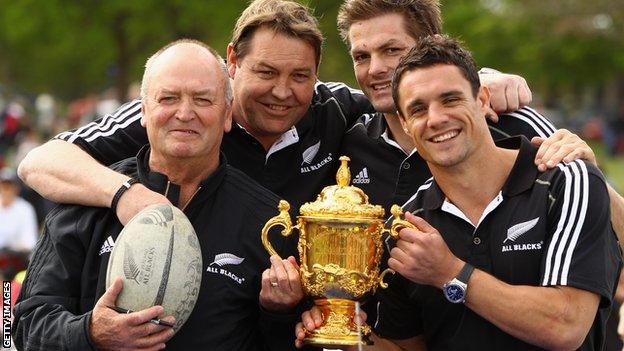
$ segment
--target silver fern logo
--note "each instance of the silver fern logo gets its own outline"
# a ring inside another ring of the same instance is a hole
[[[224,253],[215,255],[214,261],[207,266],[206,270],[208,273],[215,274],[228,277],[240,285],[245,282],[245,277],[241,276],[241,273],[244,273],[244,270],[237,270],[239,269],[229,270],[222,266],[237,266],[241,264],[245,259],[229,253]]]
[[[135,261],[133,252],[129,245],[125,245],[124,250],[124,254],[123,267],[124,275],[126,279],[135,281],[138,285],[139,281],[137,279],[140,272],[140,269]]]
[[[239,257],[235,255],[228,253],[221,253],[223,254],[219,254],[215,255],[215,259],[214,260],[210,265],[215,264],[221,267],[221,266],[230,265],[237,265],[241,264],[244,260],[244,258]]]
[[[311,164],[311,163],[318,152],[320,148],[321,141],[320,141],[315,144],[309,147],[303,152],[302,156],[303,160],[301,165],[307,164]]]
[[[509,241],[515,242],[519,237],[535,227],[538,222],[540,218],[538,217],[534,219],[514,225],[507,230],[507,236],[503,243],[503,244]]]

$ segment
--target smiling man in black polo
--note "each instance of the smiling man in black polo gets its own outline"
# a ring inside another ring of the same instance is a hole
[[[605,323],[621,264],[621,255],[609,221],[609,201],[605,182],[600,172],[592,165],[580,160],[558,166],[541,174],[533,163],[536,150],[524,137],[509,139],[494,144],[485,120],[485,108],[489,103],[489,92],[479,85],[474,60],[455,40],[436,35],[421,41],[400,63],[393,82],[393,95],[399,109],[403,126],[432,171],[433,180],[425,183],[404,207],[407,218],[417,229],[403,229],[387,264],[400,274],[393,278],[389,289],[381,293],[378,318],[375,329],[378,334],[412,350],[424,341],[429,350],[504,350],[569,349],[600,350],[603,344]]]

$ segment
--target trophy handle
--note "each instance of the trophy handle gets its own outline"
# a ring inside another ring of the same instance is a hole
[[[385,282],[384,281],[386,274],[390,273],[394,275],[396,273],[393,269],[387,268],[380,274],[379,279],[379,285],[382,289],[386,289],[388,286],[389,285]]]
[[[404,228],[416,229],[416,227],[411,223],[401,218],[403,212],[400,206],[395,204],[391,208],[391,213],[393,217],[393,220],[391,224],[390,229],[384,229],[384,233],[388,233],[393,239],[397,240],[399,236],[399,231]]]
[[[393,217],[393,220],[391,224],[390,229],[384,229],[383,232],[390,234],[391,237],[396,240],[399,238],[399,231],[404,228],[417,229],[413,224],[401,218],[403,212],[400,206],[395,204],[391,208],[391,213]],[[379,277],[379,286],[384,289],[388,287],[388,284],[384,282],[384,278],[388,273],[395,274],[395,271],[389,268],[381,273]]]
[[[269,230],[273,227],[279,225],[285,227],[281,232],[282,235],[286,237],[292,233],[293,225],[289,213],[290,206],[287,201],[283,200],[279,200],[278,210],[281,212],[276,216],[272,217],[264,226],[261,233],[261,239],[264,246],[270,255],[276,255],[282,259],[272,246],[269,240],[268,235]]]

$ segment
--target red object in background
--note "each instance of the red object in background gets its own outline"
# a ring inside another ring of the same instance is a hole
[[[11,136],[18,132],[19,128],[19,122],[18,118],[16,118],[10,115],[7,115],[4,122],[3,133],[7,136]]]

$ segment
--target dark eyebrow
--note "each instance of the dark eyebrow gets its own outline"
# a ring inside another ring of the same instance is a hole
[[[384,43],[380,46],[381,49],[385,49],[391,46],[404,46],[399,41],[394,39],[390,39],[390,40]]]
[[[256,70],[259,69],[267,69],[277,71],[277,69],[270,65],[266,63],[262,62],[256,62],[252,67],[252,69]]]
[[[440,94],[439,97],[443,99],[446,98],[451,97],[455,97],[460,96],[458,97],[463,97],[463,93],[461,91],[457,90],[450,90],[452,91],[447,91]]]
[[[256,70],[261,69],[268,69],[270,70],[279,72],[279,69],[276,68],[272,66],[265,62],[260,61],[262,62],[258,62],[252,66],[252,69]],[[303,67],[305,68],[297,68],[292,71],[295,73],[297,73],[312,74],[313,70],[311,68],[307,68]]]
[[[398,46],[405,47],[398,40],[394,39],[391,39],[386,42],[384,42],[380,47],[379,45],[378,49],[383,50],[389,47],[394,46]],[[362,54],[368,52],[360,49],[353,49],[350,53],[352,57],[356,55],[357,54]],[[371,50],[374,50],[378,48],[376,48],[371,48]]]
[[[420,99],[416,99],[409,102],[409,103],[406,107],[406,112],[408,112],[416,108],[416,107],[420,107],[424,105],[424,102]]]

